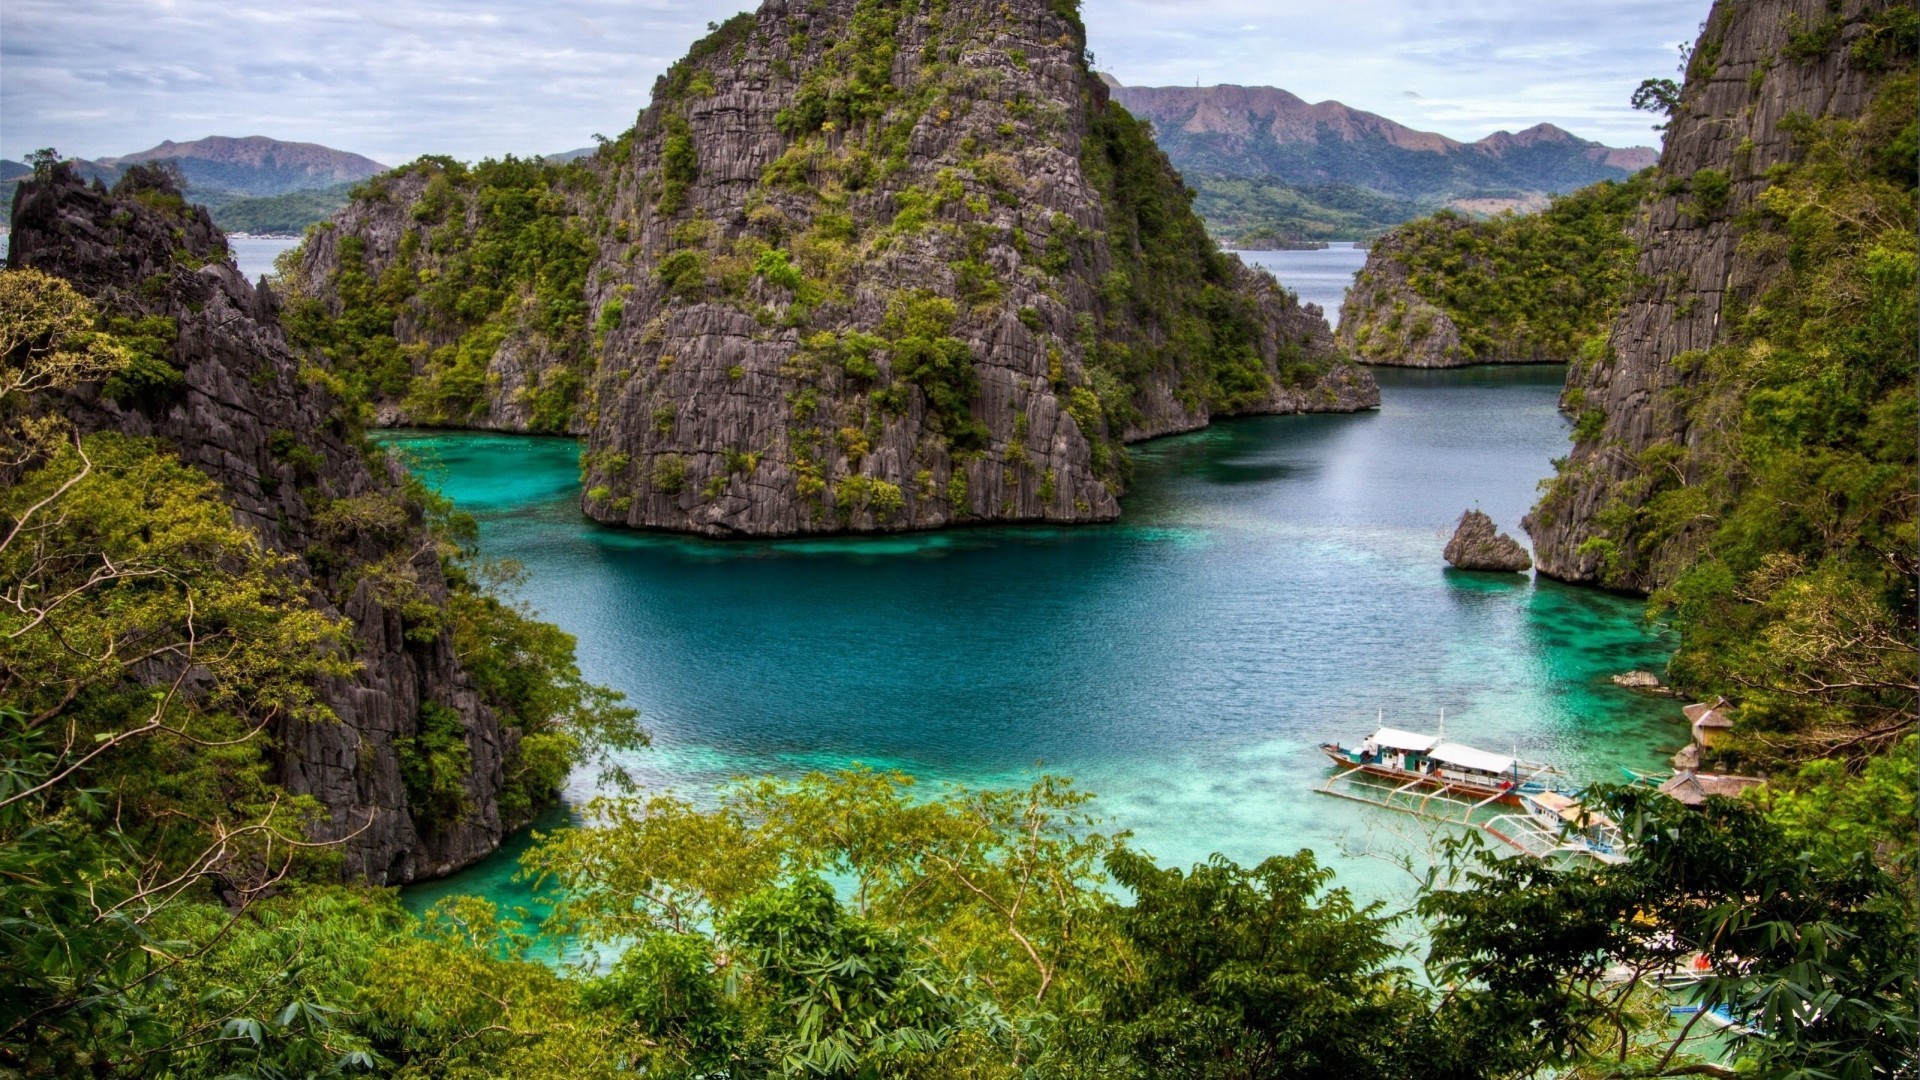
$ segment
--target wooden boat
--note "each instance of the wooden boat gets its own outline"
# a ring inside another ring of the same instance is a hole
[[[1525,813],[1501,815],[1483,826],[1488,833],[1527,854],[1544,861],[1565,857],[1586,857],[1608,864],[1618,864],[1626,861],[1627,844],[1621,828],[1605,814],[1585,806],[1578,798],[1554,790],[1521,794],[1520,799]]]
[[[1552,766],[1480,750],[1432,736],[1381,726],[1356,749],[1329,742],[1319,747],[1339,769],[1319,790],[1324,793],[1449,824],[1481,830],[1521,853],[1548,864],[1587,858],[1614,865],[1626,860],[1624,839],[1618,826],[1601,813],[1582,806],[1572,781]]]
[[[1550,766],[1445,741],[1440,737],[1381,727],[1355,749],[1329,742],[1319,747],[1336,766],[1403,785],[1525,809],[1522,796],[1562,790],[1571,786],[1563,775]]]

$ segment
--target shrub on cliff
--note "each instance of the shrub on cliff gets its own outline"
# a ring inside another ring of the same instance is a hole
[[[1600,511],[1587,550],[1599,553],[1607,580],[1651,579],[1659,583],[1655,609],[1682,632],[1672,671],[1686,683],[1735,696],[1751,733],[1743,754],[1760,761],[1844,754],[1859,757],[1891,745],[1913,729],[1920,702],[1913,671],[1920,644],[1915,552],[1917,399],[1914,336],[1920,325],[1920,258],[1911,161],[1890,164],[1887,148],[1913,143],[1915,77],[1911,73],[1889,77],[1866,116],[1802,125],[1803,160],[1776,168],[1758,202],[1741,216],[1742,246],[1777,268],[1766,287],[1749,298],[1729,296],[1721,343],[1673,361],[1698,374],[1697,388],[1679,400],[1691,433],[1685,444],[1663,440],[1639,452],[1639,475],[1622,484]]]

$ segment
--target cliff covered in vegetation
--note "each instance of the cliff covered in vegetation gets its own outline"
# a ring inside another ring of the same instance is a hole
[[[1869,753],[1911,731],[1920,702],[1915,682],[1916,355],[1917,327],[1915,56],[1920,21],[1910,4],[1866,0],[1716,4],[1675,98],[1660,167],[1632,232],[1639,261],[1625,306],[1604,343],[1572,366],[1563,405],[1577,419],[1574,448],[1526,524],[1546,575],[1656,595],[1656,607],[1683,635],[1673,672],[1683,684],[1723,691],[1738,702],[1745,755],[1763,757]]]
[[[27,716],[28,757],[56,778],[84,765],[127,816],[154,824],[149,844],[211,819],[253,837],[280,837],[282,855],[308,842],[331,843],[332,874],[390,884],[443,874],[485,856],[554,795],[594,718],[621,719],[604,694],[580,683],[568,643],[492,598],[458,548],[459,522],[365,440],[355,400],[287,345],[272,292],[252,287],[231,265],[225,239],[162,171],[136,165],[110,192],[58,164],[19,187],[6,280],[11,378],[4,391],[7,548],[0,553],[10,598],[0,672],[6,706]],[[234,889],[275,869],[275,855],[227,852]],[[93,356],[89,362],[49,367],[60,356]],[[254,812],[273,827],[247,832]]]
[[[1624,298],[1632,271],[1633,249],[1627,230],[1648,187],[1644,176],[1618,182],[1606,181],[1554,200],[1542,212],[1473,221],[1449,210],[1402,226],[1375,242],[1342,307],[1338,342],[1368,364],[1420,367],[1451,367],[1482,363],[1567,362],[1602,337]]]
[[[315,233],[294,276],[321,345],[343,377],[368,385],[390,420],[587,433],[585,510],[600,521],[722,535],[891,530],[993,521],[1112,519],[1128,476],[1124,442],[1203,426],[1215,415],[1361,409],[1378,403],[1370,377],[1339,365],[1325,322],[1268,279],[1215,252],[1179,180],[1142,125],[1113,103],[1084,63],[1084,31],[1073,7],[835,0],[805,7],[775,2],[728,22],[664,76],[635,128],[588,159],[562,167],[424,161],[376,183],[330,228]]]
[[[31,1077],[371,1076],[564,1078],[805,1076],[930,1078],[1336,1076],[1470,1080],[1547,1076],[1907,1077],[1916,1043],[1916,737],[1854,769],[1850,751],[1889,741],[1873,731],[1751,796],[1692,809],[1635,786],[1586,794],[1625,832],[1624,862],[1555,867],[1448,842],[1410,911],[1357,901],[1310,852],[1163,869],[1066,780],[1044,776],[1024,790],[925,792],[906,777],[864,771],[737,782],[692,801],[665,795],[597,801],[582,826],[539,838],[522,862],[550,907],[545,942],[482,898],[454,897],[416,918],[388,891],[331,883],[368,865],[368,846],[282,766],[320,745],[335,776],[376,778],[380,821],[399,804],[417,826],[486,812],[466,805],[489,731],[520,751],[497,785],[503,822],[621,717],[571,669],[569,642],[491,599],[452,519],[361,439],[364,411],[346,378],[307,363],[281,339],[274,296],[239,279],[215,230],[157,175],[136,172],[110,195],[52,168],[16,206],[13,268],[0,273],[0,948],[0,1071]],[[1772,568],[1716,595],[1712,575],[1685,596],[1752,613],[1756,587],[1780,622],[1724,636],[1805,666],[1886,655],[1896,676],[1911,679],[1911,639],[1848,638],[1823,654],[1802,629],[1869,628],[1912,565],[1912,392],[1913,285],[1911,8],[1882,6],[1836,15],[1782,1],[1727,10],[1789,27],[1787,46],[1810,56],[1841,38],[1899,108],[1808,124],[1804,156],[1770,175],[1790,256],[1756,338],[1738,340],[1739,461],[1767,503],[1734,502],[1708,556],[1737,569],[1741,540],[1771,544]],[[1702,968],[1692,1020],[1676,1024],[1668,972]],[[1719,1005],[1743,1023],[1703,1041],[1695,1024]],[[1824,423],[1859,401],[1869,394],[1865,435]],[[353,331],[313,320],[301,332],[351,342]],[[468,310],[483,325],[503,296],[481,293]],[[586,946],[574,963],[555,958],[555,938]],[[537,221],[490,197],[504,224]],[[1838,509],[1811,520],[1805,496]]]

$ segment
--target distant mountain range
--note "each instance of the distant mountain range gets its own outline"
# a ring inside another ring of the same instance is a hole
[[[389,167],[363,156],[310,143],[285,142],[261,136],[238,138],[216,136],[185,143],[166,141],[151,149],[120,157],[100,159],[94,165],[117,170],[133,164],[172,159],[177,164],[191,188],[206,191],[224,191],[247,196],[269,196],[355,183],[387,171]]]
[[[1228,240],[1250,241],[1364,236],[1444,205],[1479,213],[1543,207],[1547,198],[1603,180],[1623,178],[1654,164],[1659,152],[1647,147],[1617,148],[1582,139],[1548,123],[1513,133],[1501,131],[1469,144],[1332,101],[1311,103],[1283,89],[1268,87],[1130,87],[1108,80],[1115,99],[1135,115],[1152,122],[1160,145],[1199,193],[1197,205],[1217,234]]]
[[[1237,247],[1273,247],[1297,240],[1364,239],[1446,205],[1477,214],[1542,208],[1549,197],[1602,180],[1625,177],[1655,163],[1657,151],[1646,147],[1616,148],[1584,140],[1548,123],[1465,143],[1332,101],[1310,103],[1286,90],[1269,87],[1131,87],[1106,79],[1114,97],[1129,111],[1152,122],[1159,143],[1198,194],[1195,206],[1216,236]],[[212,209],[216,222],[230,231],[296,233],[345,206],[351,186],[389,169],[367,157],[311,143],[215,136],[188,142],[167,141],[138,153],[76,163],[83,177],[112,182],[132,163],[172,160],[186,181],[187,195]],[[0,205],[9,206],[19,177],[31,171],[23,162],[0,160]],[[585,148],[545,156],[557,165],[594,152]]]
[[[75,162],[82,176],[113,183],[130,165],[170,160],[185,179],[188,198],[208,206],[218,224],[231,231],[264,232],[295,232],[345,206],[350,186],[386,171],[389,167],[364,156],[311,143],[286,142],[261,136],[233,137],[215,136],[189,142],[165,141],[150,149],[121,156]],[[9,207],[19,178],[32,170],[25,163],[0,160],[0,197]]]

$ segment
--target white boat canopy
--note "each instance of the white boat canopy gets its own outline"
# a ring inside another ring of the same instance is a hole
[[[1429,756],[1435,761],[1470,770],[1492,773],[1506,773],[1513,770],[1516,763],[1514,758],[1479,750],[1455,743],[1444,743],[1429,751]]]
[[[1439,741],[1436,737],[1416,734],[1396,729],[1382,727],[1371,737],[1376,745],[1386,749],[1419,753],[1425,753],[1433,749]]]

